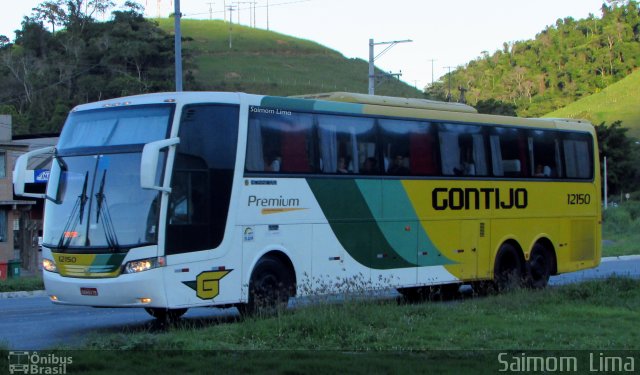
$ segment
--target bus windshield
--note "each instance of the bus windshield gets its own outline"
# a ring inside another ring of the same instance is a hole
[[[49,198],[45,212],[44,245],[57,251],[91,249],[103,249],[107,251],[125,251],[133,247],[157,244],[159,193],[153,190],[145,190],[140,187],[140,162],[143,145],[166,137],[172,113],[172,106],[155,107],[121,108],[72,114],[66,124],[60,140],[52,168],[53,175],[60,176],[59,180],[49,184],[47,194]]]
[[[64,126],[57,149],[60,152],[89,148],[123,146],[140,145],[166,138],[169,124],[173,109],[173,105],[150,105],[143,106],[119,107],[71,113]]]

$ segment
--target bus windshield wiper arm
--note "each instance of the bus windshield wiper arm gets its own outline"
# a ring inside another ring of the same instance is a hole
[[[79,212],[79,224],[82,224],[82,222],[84,214],[84,210],[86,203],[88,199],[87,195],[86,195],[88,183],[88,172],[86,172],[83,187],[81,194],[78,198],[80,203]]]
[[[99,191],[95,195],[97,204],[96,213],[96,223],[100,222],[100,217],[102,217],[102,223],[107,243],[109,247],[112,251],[116,251],[120,249],[112,219],[107,205],[103,205],[106,201],[106,195],[104,194],[104,190],[107,170],[104,170],[100,185]]]

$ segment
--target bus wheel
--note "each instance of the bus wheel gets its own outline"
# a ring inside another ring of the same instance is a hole
[[[145,308],[145,311],[150,315],[160,321],[166,321],[170,322],[178,320],[179,318],[187,312],[188,308],[175,309],[153,308]]]
[[[551,274],[552,262],[550,254],[544,246],[540,244],[535,244],[530,255],[527,265],[528,272],[527,279],[527,284],[529,287],[539,289],[547,286]]]
[[[289,298],[292,294],[293,285],[290,273],[287,269],[278,259],[267,257],[258,261],[252,273],[249,285],[249,294],[248,303],[240,306],[239,309],[241,315],[258,315],[269,316],[273,315],[279,311],[286,309]]]
[[[522,286],[523,276],[523,264],[519,253],[514,246],[506,243],[501,246],[501,247],[496,256],[494,271],[494,282],[496,290],[500,292]]]

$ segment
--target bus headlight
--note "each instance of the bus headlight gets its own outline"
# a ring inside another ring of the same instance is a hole
[[[132,261],[130,261],[125,264],[123,273],[128,274],[136,273],[141,272],[155,268],[162,267],[165,265],[165,257],[153,257],[155,258],[150,258]]]
[[[58,272],[57,267],[53,261],[49,259],[44,258],[42,262],[43,268],[44,270],[57,273]]]

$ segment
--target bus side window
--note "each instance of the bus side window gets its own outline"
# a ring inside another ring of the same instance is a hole
[[[592,178],[593,173],[592,168],[592,150],[591,146],[592,142],[588,134],[573,134],[562,140],[565,166],[566,170],[566,177],[584,179]]]
[[[374,121],[369,118],[354,117],[334,115],[317,115],[318,128],[319,164],[321,172],[327,174],[346,173],[365,174],[377,174],[379,170],[379,163],[376,157],[376,143]],[[362,170],[365,164],[370,165],[375,164],[375,169],[371,171]]]
[[[529,151],[528,140],[522,129],[514,128],[505,128],[497,127],[493,129],[493,133],[490,137],[491,152],[493,171],[493,176],[516,177],[528,177],[532,173],[530,166],[529,168],[527,162]]]
[[[313,116],[309,114],[292,113],[285,115],[274,114],[269,112],[263,113],[255,113],[251,112],[249,123],[245,169],[250,172],[309,173],[313,171],[312,159],[314,160],[312,153],[313,133]]]
[[[381,119],[379,121],[382,144],[382,149],[384,156],[384,171],[389,175],[403,176],[412,175],[425,176],[438,174],[439,170],[436,161],[434,142],[434,137],[432,133],[432,125],[427,122],[400,120]]]
[[[439,125],[439,132],[440,152],[442,167],[442,174],[452,176],[486,176],[488,172],[487,157],[485,149],[484,133],[482,127],[473,125],[465,125],[443,123]]]
[[[562,177],[561,172],[561,165],[559,145],[557,139],[559,132],[552,130],[531,130],[529,137],[529,145],[530,167],[533,172],[531,176],[541,178],[557,178]]]

